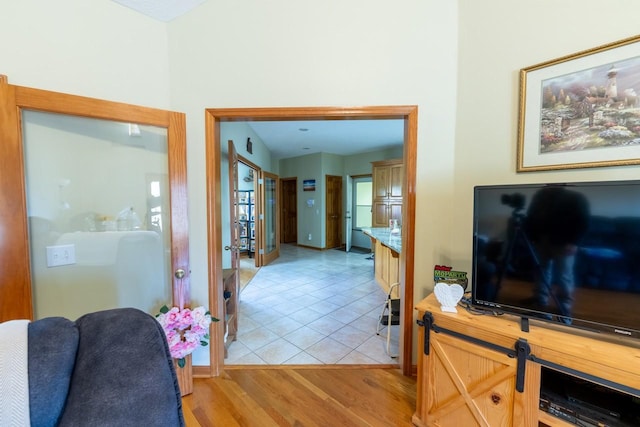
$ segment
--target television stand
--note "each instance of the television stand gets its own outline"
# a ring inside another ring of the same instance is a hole
[[[433,293],[416,306],[419,320],[428,315],[418,335],[418,373],[416,411],[412,418],[413,424],[420,427],[433,426],[568,426],[573,425],[547,411],[540,409],[542,372],[548,368],[562,373],[565,378],[574,378],[617,391],[627,396],[640,397],[640,344],[637,340],[606,336],[586,331],[578,331],[565,326],[531,322],[528,333],[522,333],[522,319],[509,315],[495,316],[475,315],[461,308],[455,313],[443,313]],[[523,341],[529,346],[524,362],[513,353]],[[518,373],[523,377],[522,387],[518,386]],[[502,349],[514,349],[506,353]]]

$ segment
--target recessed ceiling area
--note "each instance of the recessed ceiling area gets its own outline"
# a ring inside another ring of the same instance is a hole
[[[168,22],[188,12],[207,0],[111,0],[117,3],[130,8],[136,11],[159,21]]]
[[[374,120],[323,120],[301,121],[253,121],[248,124],[266,145],[274,159],[288,158],[321,152],[345,156],[374,151],[402,147],[404,139],[404,121],[399,119],[376,119]]]

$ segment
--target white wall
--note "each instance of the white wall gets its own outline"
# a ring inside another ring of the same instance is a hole
[[[416,264],[418,281],[428,284],[429,267],[439,260],[438,242],[448,242],[449,217],[437,208],[452,198],[453,154],[456,81],[457,3],[432,0],[353,0],[349,2],[334,0],[312,3],[287,0],[266,3],[258,0],[239,2],[206,2],[190,13],[166,25],[149,19],[111,1],[58,0],[52,3],[27,0],[3,4],[0,22],[2,72],[14,84],[187,112],[190,253],[194,301],[206,301],[207,293],[204,109],[208,107],[419,105],[418,164],[433,164],[429,159],[437,159],[433,167],[418,169],[417,204],[419,218],[417,252],[426,255]],[[194,355],[194,364],[206,363],[206,350]]]
[[[416,253],[421,254],[416,263],[416,281],[419,287],[433,286],[430,280],[432,265],[442,262],[442,246],[450,247],[451,218],[447,208],[453,201],[454,136],[457,62],[457,2],[430,0],[365,0],[309,2],[246,0],[242,2],[206,2],[190,13],[168,24],[169,36],[172,108],[187,113],[190,244],[193,294],[197,299],[206,295],[206,208],[204,146],[204,109],[234,107],[419,105],[418,145]],[[427,295],[427,289],[416,292],[416,301]],[[197,356],[193,356],[195,365],[202,363]]]
[[[632,0],[620,0],[605,2],[594,0],[570,0],[559,2],[551,0],[528,1],[522,0],[494,0],[488,3],[469,0],[460,0],[458,99],[456,124],[455,179],[454,237],[449,256],[454,264],[467,272],[471,266],[472,194],[474,185],[501,183],[591,181],[600,180],[638,179],[639,166],[597,168],[543,172],[516,173],[516,156],[519,80],[519,69],[639,34],[637,18],[640,13],[640,3]]]
[[[431,270],[435,263],[469,269],[471,253],[471,191],[474,184],[509,182],[587,180],[637,178],[638,166],[570,171],[515,174],[518,71],[524,67],[637,34],[640,5],[636,0],[574,0],[556,1],[494,0],[490,2],[418,0],[370,0],[299,2],[294,0],[226,2],[207,1],[190,13],[166,25],[144,17],[111,1],[58,0],[54,2],[26,0],[4,3],[0,17],[0,73],[8,75],[11,83],[187,112],[190,243],[194,299],[206,300],[206,227],[204,141],[204,109],[208,107],[419,105],[416,234],[416,301],[424,297],[432,285]]]
[[[166,24],[153,20],[111,1],[58,0],[54,1],[23,0],[15,2],[4,1],[0,13],[0,74],[7,75],[11,84],[26,86],[165,109],[169,108],[169,80],[167,34]]]

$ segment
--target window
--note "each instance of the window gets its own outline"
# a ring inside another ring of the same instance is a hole
[[[355,209],[354,210],[354,214],[353,225],[355,229],[359,229],[363,227],[371,227],[372,221],[372,177],[354,178],[354,189],[353,196]]]

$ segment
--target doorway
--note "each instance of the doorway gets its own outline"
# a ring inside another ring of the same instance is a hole
[[[404,123],[404,162],[405,166],[404,185],[406,192],[403,220],[402,253],[400,257],[400,269],[403,303],[401,308],[400,365],[405,375],[412,375],[412,349],[414,286],[414,264],[415,194],[417,141],[417,106],[412,106],[343,107],[258,108],[236,109],[206,109],[206,153],[209,253],[209,295],[211,307],[221,307],[223,303],[222,294],[222,235],[220,227],[222,217],[220,209],[221,199],[219,188],[221,165],[220,142],[220,123],[234,121],[297,120],[354,120],[401,119]],[[224,361],[220,350],[223,337],[219,335],[220,331],[216,330],[217,336],[212,336],[211,357],[211,375],[219,375],[223,367]]]
[[[362,176],[352,177],[352,228],[346,232],[351,233],[351,242],[352,246],[360,248],[369,248],[373,251],[370,237],[366,235],[362,232],[362,227],[372,227],[372,175]]]

